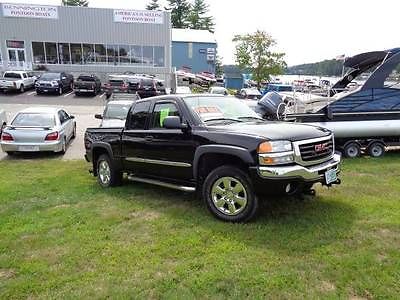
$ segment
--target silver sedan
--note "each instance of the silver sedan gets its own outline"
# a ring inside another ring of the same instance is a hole
[[[42,107],[35,107],[23,110],[17,113],[9,125],[5,127],[1,135],[1,139],[0,143],[3,151],[10,155],[16,152],[35,152],[44,151],[65,153],[69,142],[76,136],[76,123],[74,117],[70,115],[64,110],[60,108]]]

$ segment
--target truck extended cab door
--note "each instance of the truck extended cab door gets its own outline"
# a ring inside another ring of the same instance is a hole
[[[122,134],[121,143],[121,152],[123,159],[123,164],[125,169],[139,175],[145,173],[146,169],[146,165],[137,161],[141,158],[145,157],[145,147],[147,132],[147,126],[151,101],[138,101],[128,115],[125,128]]]
[[[179,129],[167,129],[162,126],[163,120],[166,116],[180,116],[183,122],[182,113],[174,100],[158,100],[153,107],[150,122],[146,133],[143,150],[144,150],[142,164],[145,165],[145,172],[148,176],[161,178],[166,180],[187,181],[193,179],[193,168],[192,164],[194,159],[195,143],[192,138],[192,135],[188,132],[184,132]]]

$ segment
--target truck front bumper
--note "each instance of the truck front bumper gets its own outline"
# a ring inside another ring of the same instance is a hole
[[[341,154],[336,152],[330,160],[320,164],[308,167],[305,167],[300,165],[286,166],[274,166],[276,167],[259,166],[257,170],[259,176],[264,179],[298,179],[302,181],[315,182],[323,182],[324,180],[325,172],[332,169],[336,170],[337,175],[340,171]]]

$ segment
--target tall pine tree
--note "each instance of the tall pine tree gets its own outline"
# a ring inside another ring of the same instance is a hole
[[[191,4],[186,0],[168,0],[169,5],[166,9],[170,11],[171,13],[171,19],[172,27],[175,28],[188,28],[188,24],[187,21],[189,14],[191,10]]]
[[[146,10],[159,10],[160,6],[158,2],[158,0],[151,0],[151,2],[146,6]]]
[[[87,7],[89,2],[84,0],[62,0],[62,5],[65,6],[78,6]]]
[[[207,30],[211,32],[214,32],[214,27],[215,25],[212,17],[208,16],[207,15],[209,11],[209,5],[204,1],[206,0],[195,0],[193,5],[188,16],[188,26],[192,29]]]

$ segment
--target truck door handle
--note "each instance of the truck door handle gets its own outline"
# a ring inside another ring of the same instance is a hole
[[[153,136],[145,136],[144,140],[145,138],[145,141],[150,142],[154,141],[153,140]]]

